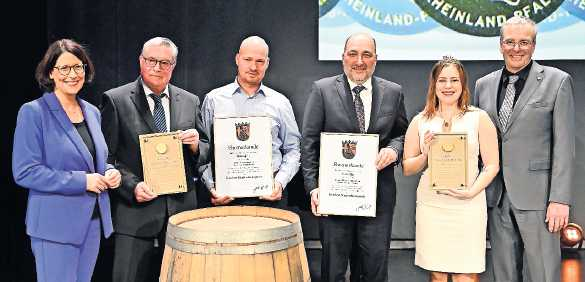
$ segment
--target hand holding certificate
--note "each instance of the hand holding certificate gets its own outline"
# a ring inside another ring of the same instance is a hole
[[[165,133],[160,133],[139,135],[141,153],[143,169],[144,180],[155,195],[186,192],[187,188],[184,164],[182,143],[178,136],[179,132],[167,132]]]
[[[375,217],[376,209],[377,175],[376,160],[378,153],[379,136],[375,134],[321,133],[321,143],[319,167],[319,199],[318,214],[325,214]]]

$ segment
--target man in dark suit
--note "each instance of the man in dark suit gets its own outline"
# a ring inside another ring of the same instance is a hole
[[[501,27],[500,48],[506,66],[479,79],[475,87],[475,104],[486,111],[497,126],[500,146],[500,172],[486,190],[488,208],[488,227],[491,246],[491,254],[495,281],[517,282],[522,281],[560,281],[560,267],[561,257],[559,231],[568,223],[575,155],[573,88],[571,76],[558,69],[541,65],[531,59],[535,49],[537,32],[535,22],[525,17],[512,17]]]
[[[113,281],[158,281],[167,223],[169,217],[177,213],[197,208],[196,184],[198,167],[206,158],[208,147],[207,138],[202,129],[198,97],[169,83],[176,63],[178,49],[172,41],[166,38],[157,37],[146,42],[139,57],[140,69],[140,77],[135,81],[106,92],[103,99],[102,112],[103,118],[102,127],[110,152],[109,161],[119,169],[122,175],[122,185],[112,196],[115,247],[114,258]],[[180,137],[183,144],[187,192],[183,193],[156,196],[144,181],[139,140],[139,135],[181,130]]]
[[[377,61],[375,41],[369,34],[358,33],[350,36],[346,41],[342,57],[344,74],[322,79],[314,83],[305,108],[302,128],[301,161],[306,190],[311,196],[311,209],[316,216],[319,203],[318,192],[320,132],[359,133],[379,134],[379,152],[376,165],[378,170],[377,187],[376,218],[345,216],[329,216],[320,218],[320,234],[323,251],[321,271],[322,281],[343,281],[350,255],[352,256],[352,273],[358,267],[362,281],[387,281],[387,265],[396,188],[393,165],[399,163],[403,147],[404,135],[408,125],[403,100],[402,87],[397,84],[372,75]],[[352,274],[352,279],[359,278]]]

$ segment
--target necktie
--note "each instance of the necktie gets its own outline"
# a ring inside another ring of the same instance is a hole
[[[352,91],[355,95],[354,96],[354,105],[359,125],[359,128],[361,133],[365,133],[365,115],[363,102],[360,96],[360,92],[364,90],[366,88],[362,85],[356,85],[352,90]]]
[[[167,95],[163,92],[160,96],[155,94],[150,94],[150,97],[153,99],[154,103],[153,116],[155,127],[157,128],[158,132],[165,132],[167,131],[165,114],[161,99]]]
[[[508,123],[513,109],[516,90],[514,84],[519,78],[519,75],[510,75],[508,78],[508,83],[506,87],[506,91],[504,99],[499,112],[499,121],[503,131],[507,130]]]

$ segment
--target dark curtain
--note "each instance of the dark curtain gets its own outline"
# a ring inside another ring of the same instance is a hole
[[[338,74],[342,71],[340,62],[321,62],[317,61],[318,17],[317,0],[282,1],[278,0],[219,1],[215,0],[178,1],[129,0],[125,1],[41,0],[16,2],[16,9],[6,9],[4,13],[15,13],[20,20],[5,19],[4,27],[9,31],[4,39],[4,84],[10,87],[4,95],[8,101],[2,112],[5,119],[5,128],[2,140],[3,172],[4,186],[2,200],[4,229],[1,235],[6,237],[2,242],[5,250],[0,257],[0,269],[8,269],[8,281],[34,281],[34,264],[24,226],[24,217],[26,206],[26,190],[16,186],[11,175],[12,137],[18,108],[24,103],[40,96],[41,92],[34,82],[34,69],[50,42],[62,38],[72,38],[88,47],[97,71],[94,82],[82,90],[82,96],[98,106],[101,92],[137,79],[138,73],[138,56],[145,41],[158,35],[172,39],[179,48],[178,63],[171,82],[201,97],[212,89],[233,81],[235,77],[234,57],[242,39],[251,35],[258,35],[264,38],[270,46],[270,65],[264,82],[287,96],[291,101],[297,121],[300,126],[305,102],[312,82],[322,77]],[[585,185],[584,170],[585,113],[581,110],[585,105],[585,60],[575,61],[546,61],[541,63],[558,67],[573,75],[575,82],[575,98],[577,113],[577,175],[575,181],[575,206],[571,213],[575,222],[585,225]],[[407,112],[410,118],[423,108],[428,74],[434,62],[389,62],[378,62],[376,74],[403,85]],[[392,238],[410,240],[414,239],[414,208],[417,177],[403,177],[397,170],[398,193]],[[302,215],[304,236],[308,240],[318,240],[317,222],[307,211],[308,198],[304,195],[301,176],[297,175],[288,187],[291,208],[296,209]],[[464,61],[472,90],[476,79],[502,66],[500,61]],[[111,262],[111,242],[105,240],[93,281],[109,281]]]

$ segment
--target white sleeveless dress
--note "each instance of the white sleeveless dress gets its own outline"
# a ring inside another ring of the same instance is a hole
[[[485,190],[469,200],[460,200],[450,196],[437,194],[429,185],[429,170],[427,167],[421,176],[417,190],[416,215],[416,241],[415,264],[423,268],[431,271],[457,273],[480,273],[485,271],[486,232],[487,224],[487,212]],[[487,114],[480,109],[471,107],[470,111],[459,117],[454,117],[452,121],[451,133],[467,133],[468,147],[468,188],[472,185],[478,175],[478,162],[479,152],[478,134],[480,113]],[[428,120],[420,114],[414,118],[418,119],[420,142],[421,147],[424,141],[424,134],[428,129],[432,132],[441,132],[443,120],[438,116]]]

